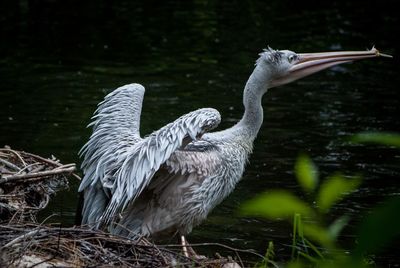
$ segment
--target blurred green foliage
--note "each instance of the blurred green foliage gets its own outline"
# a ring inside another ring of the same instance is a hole
[[[292,217],[294,213],[300,213],[306,216],[312,216],[313,213],[311,208],[303,201],[294,195],[289,192],[285,191],[275,190],[277,191],[268,192],[261,195],[245,203],[242,207],[242,211],[246,214],[256,215],[261,216],[268,218],[275,219],[279,218],[283,219],[287,219]],[[267,208],[265,204],[268,204]]]
[[[343,215],[327,225],[324,220],[330,209],[338,202],[348,194],[358,189],[362,181],[361,176],[346,176],[340,173],[336,173],[326,178],[321,184],[317,167],[307,155],[301,154],[296,161],[294,169],[298,183],[306,194],[312,196],[313,200],[307,203],[288,191],[282,190],[271,190],[245,203],[240,210],[244,215],[254,215],[273,220],[288,220],[293,224],[292,245],[292,251],[291,260],[284,266],[289,268],[306,267],[366,267],[375,264],[368,259],[369,254],[379,253],[381,249],[397,236],[400,235],[400,197],[391,198],[370,212],[362,222],[358,229],[355,248],[348,255],[337,243],[337,239],[341,231],[347,224],[350,218],[348,215]],[[400,135],[389,133],[365,132],[353,136],[350,140],[354,143],[372,143],[400,148]],[[274,255],[269,253],[259,267],[266,267],[270,264],[276,264],[273,260]]]
[[[351,141],[355,143],[372,143],[389,146],[393,146],[399,148],[400,148],[400,135],[395,133],[381,132],[365,132],[354,135],[351,139]]]
[[[362,258],[367,253],[379,253],[391,240],[400,235],[400,197],[395,197],[388,200],[374,209],[364,220],[358,230],[357,239],[357,244],[353,253],[356,258]]]
[[[349,193],[357,189],[361,183],[361,177],[346,178],[341,174],[337,173],[332,176],[328,177],[321,185],[316,198],[318,208],[322,213],[327,213],[332,206],[343,198],[344,194]]]
[[[358,229],[357,237],[356,239],[357,243],[352,253],[354,258],[359,259],[363,258],[368,254],[377,254],[383,250],[393,240],[400,235],[400,196],[389,198],[372,210],[364,219]],[[371,143],[379,145],[383,145],[400,148],[400,135],[395,133],[381,132],[365,132],[352,136],[351,141],[355,143]]]
[[[299,156],[295,165],[295,172],[297,179],[299,183],[305,191],[309,192],[313,192],[315,189],[317,185],[318,181],[318,170],[314,163],[311,160],[307,155],[303,154]]]

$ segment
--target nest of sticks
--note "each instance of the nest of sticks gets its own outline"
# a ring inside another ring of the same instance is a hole
[[[48,159],[26,152],[13,150],[9,147],[0,148],[0,222],[20,222],[26,220],[35,221],[36,213],[47,206],[51,197],[58,191],[68,187],[68,181],[66,176],[71,174],[75,169],[75,164],[62,165],[56,158]]]
[[[90,230],[78,227],[65,228],[28,224],[23,225],[0,225],[0,267],[31,267],[35,266],[46,267],[110,267],[114,266],[131,267],[236,267],[234,266],[228,266],[234,262],[225,258],[215,259],[193,260],[182,255],[177,248],[173,250],[157,246],[143,238],[142,239],[134,240],[116,236],[96,230]]]

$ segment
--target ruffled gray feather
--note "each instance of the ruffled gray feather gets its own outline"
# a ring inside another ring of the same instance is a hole
[[[93,118],[95,120],[88,126],[93,126],[93,132],[88,143],[82,148],[81,154],[84,158],[82,166],[85,175],[78,191],[85,191],[85,202],[83,210],[83,223],[93,224],[98,228],[104,224],[110,223],[118,213],[122,212],[127,205],[135,200],[151,181],[152,177],[162,164],[166,162],[173,153],[189,141],[195,140],[204,133],[216,127],[220,122],[220,114],[214,109],[209,108],[197,110],[187,114],[142,139],[139,134],[140,116],[144,92],[144,88],[137,84],[131,84],[119,88],[105,97],[104,101],[100,104]],[[91,199],[102,200],[100,197],[109,201],[101,209],[92,207]],[[95,184],[101,184],[103,192],[98,188]]]

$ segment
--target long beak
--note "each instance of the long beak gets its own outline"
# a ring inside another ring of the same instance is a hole
[[[365,59],[370,58],[379,57],[379,56],[392,58],[392,56],[385,54],[380,53],[374,46],[371,50],[365,51],[351,51],[329,52],[312,53],[302,54],[297,54],[299,58],[298,62],[293,65],[289,70],[289,72],[286,76],[279,78],[278,84],[285,84],[320,71],[333,66],[340,64],[357,60]]]

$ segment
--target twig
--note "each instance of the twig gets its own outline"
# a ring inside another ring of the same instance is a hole
[[[254,250],[250,249],[245,250],[241,249],[234,248],[220,243],[194,243],[196,244],[191,244],[189,245],[193,247],[206,246],[216,246],[228,249],[232,251],[234,251],[246,253],[252,254],[259,257],[264,258],[264,256],[255,252]],[[159,246],[166,247],[180,247],[183,245],[175,244],[171,244],[169,245],[161,245]]]
[[[18,152],[14,150],[6,148],[1,148],[0,151],[7,151],[12,153],[17,156],[17,157],[21,162],[23,165],[24,166],[28,165],[26,163]]]
[[[53,170],[66,169],[72,167],[76,168],[74,167],[77,166],[73,163],[68,164],[62,165],[61,165],[53,169]]]
[[[54,161],[50,159],[45,158],[31,153],[25,152],[23,152],[23,153],[36,159],[54,166],[61,166],[63,165],[58,162]]]
[[[16,171],[20,171],[20,168],[17,166],[1,158],[0,157],[0,162],[6,166],[10,168],[11,168]]]
[[[48,171],[44,171],[35,173],[32,173],[17,175],[4,176],[4,177],[0,179],[0,184],[5,183],[17,181],[22,179],[26,179],[42,177],[53,175],[55,175],[65,173],[70,173],[74,171],[75,170],[75,166],[74,166],[63,169],[57,169]]]
[[[25,152],[23,153],[25,154],[32,157],[37,159],[43,162],[45,162],[52,165],[57,166],[63,166],[63,165],[57,162],[50,159],[44,158],[40,156],[30,153],[26,152]],[[80,176],[78,176],[78,175],[74,173],[70,174],[79,180],[81,180]]]
[[[34,230],[27,233],[22,234],[24,235],[19,236],[11,241],[5,245],[0,248],[3,249],[4,249],[12,246],[20,242],[25,239],[32,237],[39,233],[40,229],[36,229],[38,230]]]
[[[40,165],[40,163],[36,162],[37,163],[33,163],[28,165],[21,169],[15,174],[13,175],[17,175],[31,167],[36,165]],[[28,171],[29,173],[29,170]]]
[[[56,257],[52,256],[48,258],[32,265],[27,268],[31,268],[47,262],[50,261]]]

